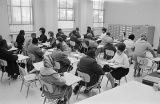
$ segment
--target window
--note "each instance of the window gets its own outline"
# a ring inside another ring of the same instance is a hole
[[[103,27],[104,21],[103,16],[104,18],[104,0],[93,0],[93,27]]]
[[[15,33],[19,31],[19,30],[32,31],[33,31],[33,26],[32,11],[32,0],[7,0],[8,6],[8,13],[9,23],[10,31],[11,33]]]
[[[74,13],[73,4],[73,0],[58,0],[58,21],[59,19],[58,24],[58,28],[65,28],[65,29],[69,28],[73,28],[74,24]]]

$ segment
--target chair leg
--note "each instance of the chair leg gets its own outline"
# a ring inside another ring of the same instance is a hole
[[[82,87],[81,85],[80,87],[77,94],[76,101],[78,98],[79,94]]]
[[[22,82],[20,92],[21,92],[23,87],[24,81],[23,79]]]
[[[4,73],[4,72],[2,72],[1,78],[1,82],[3,77]]]
[[[43,103],[44,104],[46,103],[46,98],[45,96]]]
[[[127,77],[125,75],[125,80],[127,83]]]
[[[27,92],[26,99],[28,96],[30,86],[30,84],[29,84],[27,90]]]
[[[109,80],[107,80],[106,88],[108,85]]]

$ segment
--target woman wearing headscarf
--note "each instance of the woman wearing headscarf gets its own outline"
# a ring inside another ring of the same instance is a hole
[[[57,72],[59,68],[59,65],[58,67],[57,63],[52,55],[48,55],[44,57],[44,69],[43,67],[40,71],[40,79],[46,83],[51,84],[53,89],[53,92],[52,93],[44,91],[44,94],[49,95],[48,97],[52,97],[50,96],[51,94],[53,98],[52,99],[58,98],[62,98],[64,95],[64,102],[66,102],[68,98],[69,99],[71,97],[72,93],[72,87],[70,86],[68,86],[64,83],[66,83],[65,78],[64,80],[58,72]]]

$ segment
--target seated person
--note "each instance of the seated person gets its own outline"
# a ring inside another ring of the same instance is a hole
[[[101,39],[106,35],[107,29],[103,27],[102,29],[102,33],[100,37],[98,38]]]
[[[45,34],[45,30],[46,32],[45,28],[42,27],[38,30],[40,31],[40,35],[39,40],[41,43],[45,43],[47,40],[47,36]]]
[[[108,31],[106,35],[102,37],[102,40],[100,44],[102,45],[106,45],[108,42],[109,41],[112,39],[113,41],[112,37],[109,36],[111,35]]]
[[[41,48],[38,47],[38,39],[34,38],[32,41],[32,44],[28,47],[28,51],[26,52],[33,54],[35,57],[35,62],[39,62],[42,61],[44,53],[42,52]]]
[[[0,42],[0,59],[5,60],[7,63],[6,71],[8,74],[8,76],[14,79],[18,79],[17,78],[19,74],[19,70],[16,60],[17,62],[18,56],[17,55],[13,55],[13,53],[9,51],[7,51],[5,42],[1,41]]]
[[[53,52],[51,55],[54,59],[55,61],[60,63],[60,70],[59,68],[58,73],[61,73],[66,72],[71,70],[73,69],[68,70],[69,66],[71,69],[70,62],[71,64],[70,60],[69,60],[67,55],[61,51],[56,50],[54,51]]]
[[[138,66],[137,59],[138,56],[142,57],[146,57],[146,51],[150,51],[152,54],[154,58],[155,56],[155,54],[153,49],[151,45],[147,40],[147,38],[145,34],[142,34],[141,37],[141,39],[135,43],[134,47],[133,58],[133,59],[135,62],[134,70],[135,68],[134,76],[140,76],[140,72],[141,70],[136,66]],[[138,73],[136,73],[137,71],[138,69]]]
[[[87,33],[87,38],[84,40],[88,41],[88,42],[87,46],[88,44],[88,48],[97,48],[98,45],[96,41],[92,38],[92,34],[90,32],[88,35]]]
[[[1,34],[0,37],[0,42],[2,43],[3,41],[4,47],[7,51],[9,49],[9,45],[8,47],[6,40],[2,38]]]
[[[56,45],[56,39],[54,37],[54,33],[51,31],[49,31],[48,34],[50,38],[46,41],[49,42],[50,42],[50,46],[52,46],[49,48],[54,48]]]
[[[72,41],[76,43],[74,48],[77,49],[78,49],[78,48],[80,45],[81,41],[79,40],[80,36],[77,34],[76,30],[73,30],[70,34],[70,41]]]
[[[106,50],[109,50],[114,52],[114,54],[116,53],[116,49],[114,45],[113,44],[113,39],[108,40],[108,43],[104,46],[103,51],[104,49],[104,59],[111,60],[109,59],[114,58],[112,57],[115,55],[111,56],[107,54],[106,55]]]
[[[118,64],[121,66],[115,69],[111,67],[110,67],[107,65],[106,64],[103,69],[105,72],[109,72],[111,73],[107,74],[108,80],[110,80],[112,87],[112,88],[116,86],[117,85],[119,85],[115,82],[115,78],[117,80],[119,80],[123,77],[127,75],[129,72],[129,61],[127,56],[124,52],[125,48],[126,47],[124,43],[118,43],[117,48],[117,52],[116,52],[114,57],[109,61],[107,62],[111,62],[117,64]]]
[[[66,83],[65,79],[62,77],[61,76],[61,75],[56,71],[60,69],[59,68],[56,64],[54,57],[51,56],[53,55],[47,55],[46,57],[45,55],[43,62],[44,60],[44,69],[43,67],[40,71],[40,80],[41,80],[49,84],[51,84],[54,91],[53,93],[45,91],[43,91],[44,95],[48,98],[48,97],[50,98],[51,97],[52,99],[61,98],[64,96],[64,98],[65,104],[67,100],[69,100],[72,94],[72,87],[70,86],[68,86],[64,83]],[[51,96],[46,96],[49,95]],[[65,96],[64,94],[65,92]]]
[[[95,50],[90,50],[87,52],[87,56],[81,58],[80,61],[77,66],[77,71],[78,71],[88,74],[90,77],[90,81],[91,82],[87,83],[87,87],[84,92],[87,93],[92,89],[91,86],[95,85],[99,80],[100,76],[103,75],[104,75],[104,71],[103,71],[101,66],[96,62],[95,55]],[[74,88],[73,92],[76,94],[78,91],[80,87],[80,86],[84,85],[84,82],[82,81]]]
[[[64,41],[62,37],[58,37],[56,41],[56,46],[58,46],[59,47],[61,51],[65,52],[69,51],[69,48],[65,41]]]
[[[23,48],[24,40],[25,42],[24,34],[25,36],[25,31],[24,30],[20,30],[20,31],[16,39],[17,47],[19,49],[19,53],[21,53]]]
[[[134,45],[134,38],[135,38],[134,34],[130,34],[132,35],[129,35],[128,39],[127,39],[123,42],[126,46],[126,52],[124,52],[128,55],[126,56],[132,56]]]
[[[32,33],[31,36],[31,38],[27,39],[26,38],[24,44],[24,48],[27,52],[29,45],[33,44],[32,43],[32,39],[35,38],[36,38],[36,33]]]
[[[56,33],[56,38],[61,37],[61,35],[65,34],[63,33],[61,28],[59,28],[58,31],[57,35]]]

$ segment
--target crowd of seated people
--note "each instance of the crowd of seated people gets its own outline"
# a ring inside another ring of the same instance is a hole
[[[135,72],[133,76],[139,76],[141,70],[138,70],[138,74],[136,75],[137,67],[137,56],[145,57],[145,52],[150,51],[153,55],[155,57],[152,46],[147,42],[147,37],[143,34],[137,42],[133,42],[135,37],[133,34],[129,35],[128,39],[125,39],[114,46],[114,41],[110,32],[108,32],[106,28],[102,28],[102,35],[98,38],[101,41],[96,41],[97,38],[90,26],[87,27],[87,32],[84,36],[84,39],[80,38],[82,37],[79,32],[79,28],[77,28],[70,33],[68,37],[70,37],[69,41],[75,42],[74,48],[78,51],[82,52],[79,47],[81,46],[82,42],[85,42],[88,48],[87,53],[86,51],[86,56],[82,57],[78,63],[75,75],[77,75],[77,71],[79,71],[88,74],[90,77],[90,82],[87,83],[87,87],[83,93],[89,93],[92,88],[92,86],[96,84],[99,80],[101,76],[107,72],[106,76],[111,83],[112,88],[116,87],[118,81],[129,73],[129,61],[128,56],[133,58],[135,62]],[[72,88],[66,85],[65,84],[65,79],[61,78],[60,74],[66,72],[70,71],[73,67],[68,70],[69,67],[71,67],[71,62],[68,57],[68,52],[70,52],[70,47],[66,40],[67,36],[63,33],[62,29],[58,29],[58,32],[55,37],[52,31],[48,31],[49,40],[45,34],[46,30],[43,27],[39,29],[41,37],[37,38],[35,33],[32,33],[29,39],[24,38],[25,32],[24,30],[21,30],[18,35],[16,41],[18,49],[23,51],[23,47],[27,53],[31,53],[36,57],[34,62],[38,62],[43,61],[45,66],[40,71],[40,79],[47,83],[51,83],[56,90],[54,94],[56,96],[64,96],[62,95],[67,88],[67,91],[65,96],[68,100],[71,96],[72,92]],[[16,79],[19,74],[18,67],[16,60],[19,58],[11,52],[7,51],[8,47],[6,42],[0,35],[0,59],[6,60],[8,64],[6,70],[10,78]],[[103,59],[108,62],[117,64],[121,65],[117,68],[113,68],[106,64],[102,67],[98,62],[97,57],[102,51],[104,54]],[[45,51],[41,51],[43,50],[37,44],[49,42],[51,47],[47,47],[49,48],[44,47],[45,50],[49,49],[56,48],[50,55],[44,55]],[[80,87],[85,85],[84,81],[80,81],[75,87],[73,91],[76,94],[80,88]],[[113,51],[113,55],[107,54],[107,51]],[[58,62],[61,66],[56,66]],[[99,44],[103,47],[98,48]],[[132,51],[128,51],[129,48]],[[127,54],[132,53],[129,55]]]

